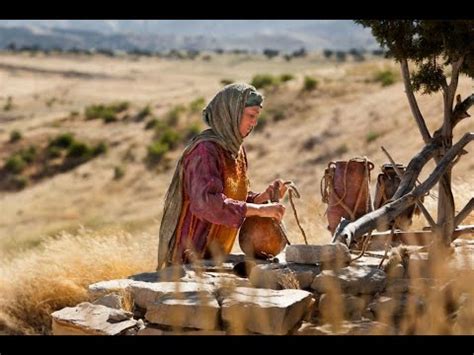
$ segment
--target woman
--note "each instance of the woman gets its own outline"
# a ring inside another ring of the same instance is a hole
[[[203,120],[210,128],[197,135],[185,149],[178,163],[171,183],[166,196],[164,210],[160,229],[157,271],[170,264],[185,263],[198,259],[215,257],[229,254],[231,250],[239,229],[246,217],[251,216],[271,217],[281,221],[286,208],[280,203],[266,203],[270,198],[270,192],[274,186],[278,186],[281,199],[287,190],[281,180],[276,180],[262,193],[249,192],[249,182],[246,174],[247,168],[246,154],[242,143],[256,125],[262,107],[263,97],[254,87],[246,84],[230,84],[218,92],[203,111]]]

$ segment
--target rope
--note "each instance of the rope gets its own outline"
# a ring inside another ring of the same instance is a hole
[[[306,234],[303,229],[301,225],[297,214],[295,205],[293,201],[293,193],[298,198],[302,197],[301,196],[295,184],[291,181],[287,181],[283,183],[288,186],[289,192],[289,198],[296,221],[299,228],[303,236],[306,245],[308,245]]]

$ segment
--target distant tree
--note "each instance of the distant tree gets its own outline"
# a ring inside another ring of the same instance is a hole
[[[305,57],[307,54],[307,52],[305,48],[304,47],[300,48],[300,49],[293,52],[292,55],[294,58],[301,57]]]
[[[328,59],[332,56],[334,52],[333,51],[329,49],[325,49],[323,52],[324,57]]]
[[[265,49],[264,48],[263,53],[268,59],[272,59],[272,58],[277,56],[279,55],[279,51],[278,50],[270,49]]]
[[[371,29],[374,36],[390,57],[400,64],[405,90],[412,114],[425,144],[423,148],[409,163],[399,186],[390,203],[356,221],[341,227],[335,234],[335,238],[356,238],[374,229],[376,225],[392,220],[414,203],[418,203],[436,236],[436,241],[448,246],[454,238],[454,230],[472,210],[474,206],[474,198],[455,216],[455,204],[451,186],[452,168],[466,152],[463,148],[474,139],[474,132],[467,133],[453,145],[453,130],[460,121],[470,116],[467,112],[474,103],[474,93],[463,100],[456,94],[460,73],[474,79],[474,20],[443,21],[421,20],[362,20],[356,22]],[[440,127],[433,132],[429,131],[414,93],[419,91],[424,94],[442,93],[443,103],[443,121]],[[429,191],[439,181],[437,216],[436,222],[423,207],[419,198]],[[435,159],[436,167],[428,178],[417,187],[415,183],[422,169],[431,159]],[[412,70],[409,66],[409,61],[413,63]]]
[[[345,51],[336,51],[336,57],[338,61],[343,62],[346,60],[347,55]]]

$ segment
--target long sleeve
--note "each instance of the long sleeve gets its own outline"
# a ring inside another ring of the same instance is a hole
[[[202,142],[186,156],[184,163],[184,176],[185,188],[189,196],[190,202],[190,210],[197,218],[209,221],[210,223],[224,225],[236,228],[239,228],[244,221],[247,209],[245,201],[239,201],[228,197],[223,193],[224,189],[224,185],[222,179],[222,169],[218,149],[213,142]]]

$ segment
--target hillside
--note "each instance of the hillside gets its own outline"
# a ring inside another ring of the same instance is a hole
[[[0,246],[2,253],[15,253],[20,248],[29,248],[63,230],[74,232],[80,225],[96,230],[113,227],[136,233],[144,231],[157,236],[164,195],[182,145],[168,153],[164,163],[150,170],[143,162],[154,132],[144,128],[153,117],[163,118],[178,105],[188,107],[192,101],[203,97],[206,103],[220,87],[222,79],[250,82],[255,74],[292,74],[295,78],[272,89],[265,89],[266,100],[264,109],[267,125],[246,140],[252,189],[260,191],[274,178],[292,179],[299,188],[303,198],[296,204],[303,224],[313,242],[327,242],[330,237],[325,228],[326,222],[318,184],[329,161],[366,155],[377,166],[372,176],[372,189],[380,165],[388,161],[379,147],[384,146],[398,162],[405,163],[422,147],[422,141],[411,115],[400,78],[394,84],[385,87],[371,79],[380,70],[392,70],[398,78],[398,67],[390,61],[377,59],[360,62],[338,63],[324,60],[316,55],[285,61],[280,58],[269,60],[262,56],[201,56],[194,60],[171,60],[137,57],[111,58],[100,56],[57,56],[0,54],[0,81],[3,85],[0,100],[0,159],[3,164],[10,155],[18,149],[33,144],[44,147],[48,141],[62,133],[71,132],[76,138],[90,143],[105,142],[108,148],[107,152],[75,168],[40,180],[17,192],[1,191]],[[454,191],[457,209],[461,209],[474,193],[474,162],[468,154],[454,168]],[[89,105],[118,103],[123,101],[130,103],[126,113],[118,122],[106,123],[98,119],[86,120],[83,113]],[[442,113],[440,95],[420,97],[420,104],[431,131],[439,126]],[[286,219],[292,241],[302,242],[288,203]],[[461,76],[458,92],[464,97],[472,92],[472,80]],[[473,119],[462,122],[455,130],[455,139],[467,131],[474,131]],[[319,83],[314,91],[302,92],[304,76],[314,77]],[[199,113],[182,114],[179,124],[183,127],[199,119]],[[141,121],[132,118],[148,104],[152,112]],[[10,143],[10,133],[19,130],[23,137],[18,142]],[[119,166],[124,170],[124,178],[114,179],[114,169]],[[427,197],[426,206],[433,211],[436,205],[435,198]],[[415,221],[414,227],[421,227],[426,223],[421,219]],[[11,108],[4,110],[10,96]],[[425,169],[420,180],[429,172]]]

